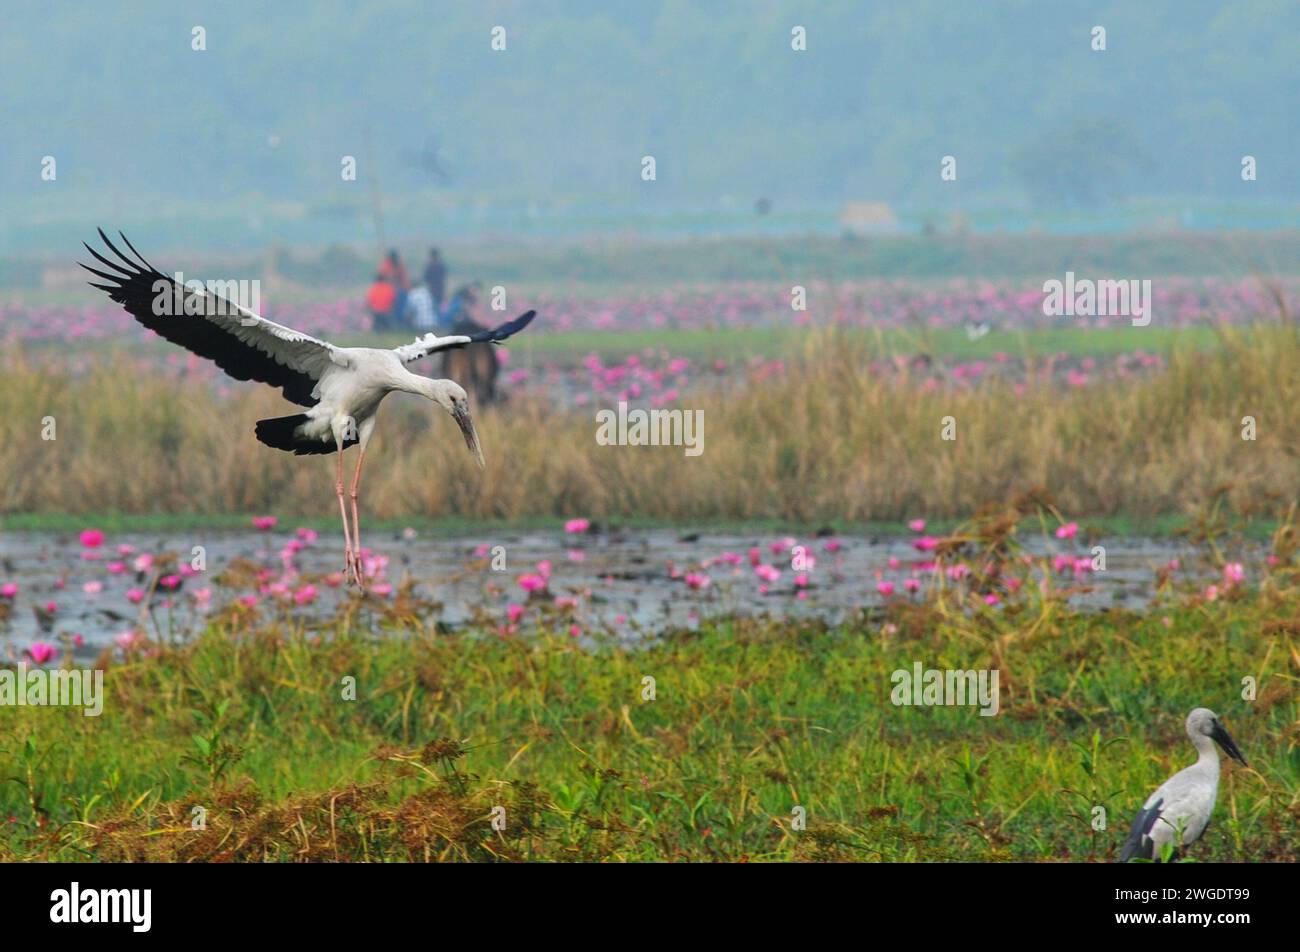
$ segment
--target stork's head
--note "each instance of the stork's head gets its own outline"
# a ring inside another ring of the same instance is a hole
[[[436,380],[432,391],[434,401],[451,415],[461,430],[468,448],[475,457],[481,468],[485,465],[483,456],[476,431],[470,414],[467,393],[461,386],[450,380]]]
[[[1186,727],[1188,735],[1194,739],[1198,735],[1209,737],[1221,747],[1226,754],[1244,765],[1247,763],[1237,746],[1224,727],[1219,717],[1211,710],[1204,708],[1196,708],[1187,717]]]

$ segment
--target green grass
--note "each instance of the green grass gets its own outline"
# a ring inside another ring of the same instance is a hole
[[[1300,254],[1300,232],[1293,230],[1200,232],[1155,230],[1111,235],[1029,234],[898,234],[859,239],[794,232],[785,235],[660,238],[550,236],[536,239],[440,241],[454,284],[470,280],[569,292],[577,285],[592,290],[718,282],[789,280],[794,283],[892,278],[935,280],[975,276],[984,279],[1025,279],[1037,282],[1072,268],[1076,273],[1157,277],[1172,275],[1224,276],[1292,274]],[[245,251],[239,258],[196,251],[194,230],[187,224],[179,230],[158,222],[121,225],[147,258],[160,268],[201,275],[212,267],[250,279],[264,275],[268,251]],[[375,247],[367,244],[334,245],[328,261],[319,261],[324,248],[299,245],[288,255],[281,254],[276,271],[306,287],[359,288],[373,275]],[[85,292],[42,289],[42,259],[65,267],[88,236],[79,224],[54,243],[34,234],[23,246],[41,243],[60,249],[57,254],[35,257],[0,256],[0,290],[43,296],[42,300],[85,300]],[[396,242],[409,264],[423,261],[428,242]],[[212,234],[224,211],[211,215],[196,212],[184,221],[205,220],[204,234]],[[243,237],[245,220],[231,224]],[[175,247],[184,247],[184,261],[179,260]]]
[[[951,624],[938,614],[911,611],[831,629],[778,622],[721,622],[654,641],[642,649],[580,647],[562,633],[506,638],[470,633],[448,636],[393,609],[379,631],[343,618],[319,632],[219,621],[196,643],[107,669],[107,709],[96,719],[65,708],[21,708],[0,722],[0,743],[15,782],[0,787],[0,815],[10,818],[0,858],[80,860],[442,859],[1037,861],[1112,859],[1145,793],[1190,759],[1181,724],[1189,708],[1209,704],[1224,717],[1252,766],[1225,768],[1216,819],[1193,855],[1203,860],[1300,860],[1300,756],[1295,748],[1297,631],[1268,625],[1289,610],[1261,596],[1227,605],[1167,607],[1147,615],[1058,613],[1028,634],[1024,623]],[[1002,712],[986,718],[965,707],[898,707],[890,703],[892,670],[925,667],[999,668]],[[1243,703],[1236,687],[1246,673],[1259,678],[1259,699]],[[1110,819],[1102,832],[1088,823],[1098,805]],[[195,806],[207,812],[207,830],[190,828]],[[496,806],[505,807],[505,831],[489,826]],[[356,678],[356,700],[340,697],[346,677]],[[806,830],[791,828],[796,806],[806,811]],[[644,699],[645,678],[654,678],[654,700]]]
[[[1191,857],[1204,860],[1300,860],[1300,598],[1296,526],[1288,520],[1273,537],[1274,566],[1206,600],[1200,581],[1162,575],[1146,610],[1078,611],[1057,589],[1047,559],[1027,559],[1014,527],[1033,511],[1020,504],[991,508],[940,541],[934,557],[968,564],[965,579],[931,588],[921,602],[899,596],[838,626],[776,618],[708,620],[696,629],[649,632],[635,644],[589,628],[581,641],[567,635],[573,616],[545,599],[531,601],[514,633],[486,612],[458,632],[441,625],[438,608],[402,588],[392,600],[353,596],[329,617],[297,621],[272,609],[225,608],[193,636],[159,625],[130,656],[102,655],[106,695],[100,717],[69,707],[16,707],[0,720],[0,759],[10,783],[0,784],[0,860],[181,861],[648,860],[1105,861],[1115,858],[1133,813],[1155,785],[1191,759],[1182,723],[1191,708],[1209,705],[1225,719],[1251,766],[1226,766],[1215,820]],[[922,668],[997,671],[998,711],[983,717],[974,706],[901,706],[893,702],[894,672]],[[1240,540],[1220,494],[1197,519],[1197,542],[1216,567],[1236,556]],[[233,566],[212,584],[237,591],[255,583],[254,567]],[[1037,505],[1040,532],[1050,533],[1052,510]]]
[[[1143,328],[1121,327],[1096,330],[1074,327],[1045,328],[1020,331],[995,331],[972,342],[963,328],[878,330],[851,328],[843,329],[844,340],[854,346],[865,347],[880,357],[926,353],[934,357],[956,360],[989,360],[1000,352],[1019,358],[1046,356],[1062,352],[1078,356],[1108,357],[1139,350],[1161,354],[1176,345],[1194,350],[1211,350],[1219,344],[1214,327],[1198,325],[1184,328],[1151,327]],[[749,357],[779,358],[800,352],[809,335],[807,328],[770,326],[747,329],[743,334],[709,330],[579,331],[521,334],[509,344],[513,364],[550,360],[572,363],[593,351],[607,361],[620,359],[648,348],[703,362],[721,358],[733,365]],[[410,335],[384,334],[353,342],[367,346],[393,347],[409,341]]]

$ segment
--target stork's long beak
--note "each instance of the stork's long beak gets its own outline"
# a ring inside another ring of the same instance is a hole
[[[460,428],[468,448],[475,457],[480,467],[484,469],[485,463],[478,437],[471,417],[467,409],[458,408],[454,409],[452,414]]]
[[[1227,755],[1244,765],[1249,766],[1234,741],[1221,724],[1216,723],[1215,727],[1211,735],[1212,739],[1217,742]]]

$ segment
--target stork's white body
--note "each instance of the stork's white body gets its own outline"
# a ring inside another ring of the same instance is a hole
[[[1177,772],[1162,784],[1143,804],[1143,810],[1152,810],[1158,802],[1163,804],[1158,820],[1148,834],[1157,856],[1166,844],[1173,843],[1180,827],[1182,831],[1181,846],[1187,846],[1198,840],[1207,828],[1216,803],[1220,772],[1220,757],[1212,740],[1204,735],[1191,739],[1198,752],[1198,759],[1194,764]]]
[[[364,451],[374,430],[378,408],[388,394],[397,391],[417,394],[433,400],[433,380],[408,371],[395,351],[370,348],[338,348],[338,360],[324,369],[313,392],[319,402],[304,414],[310,419],[298,429],[304,437],[325,442],[340,439],[350,426],[354,427],[360,448]]]

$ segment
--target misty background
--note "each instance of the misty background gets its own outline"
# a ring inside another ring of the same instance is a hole
[[[905,232],[963,224],[978,230],[1114,231],[1135,228],[1290,228],[1300,224],[1296,105],[1300,6],[1283,0],[963,3],[935,0],[821,3],[657,0],[625,5],[591,2],[428,3],[411,0],[310,4],[193,3],[55,4],[10,8],[0,40],[0,77],[6,96],[0,132],[0,253],[63,253],[93,224],[150,228],[152,239],[218,248],[374,239],[374,191],[380,193],[387,238],[426,232],[466,236],[620,232],[686,234],[764,230],[835,232],[847,202],[888,203]],[[957,182],[939,180],[944,155],[957,157]],[[1258,181],[1242,182],[1241,156],[1257,158]],[[655,156],[657,181],[641,181],[643,155]],[[807,51],[791,50],[791,28],[807,29]],[[42,157],[57,159],[57,180],[41,180]],[[357,158],[356,181],[340,177],[343,156]],[[1107,50],[1091,49],[1091,29],[1105,27]],[[491,49],[491,29],[505,27],[506,51]],[[205,28],[206,51],[191,49],[193,27]]]

